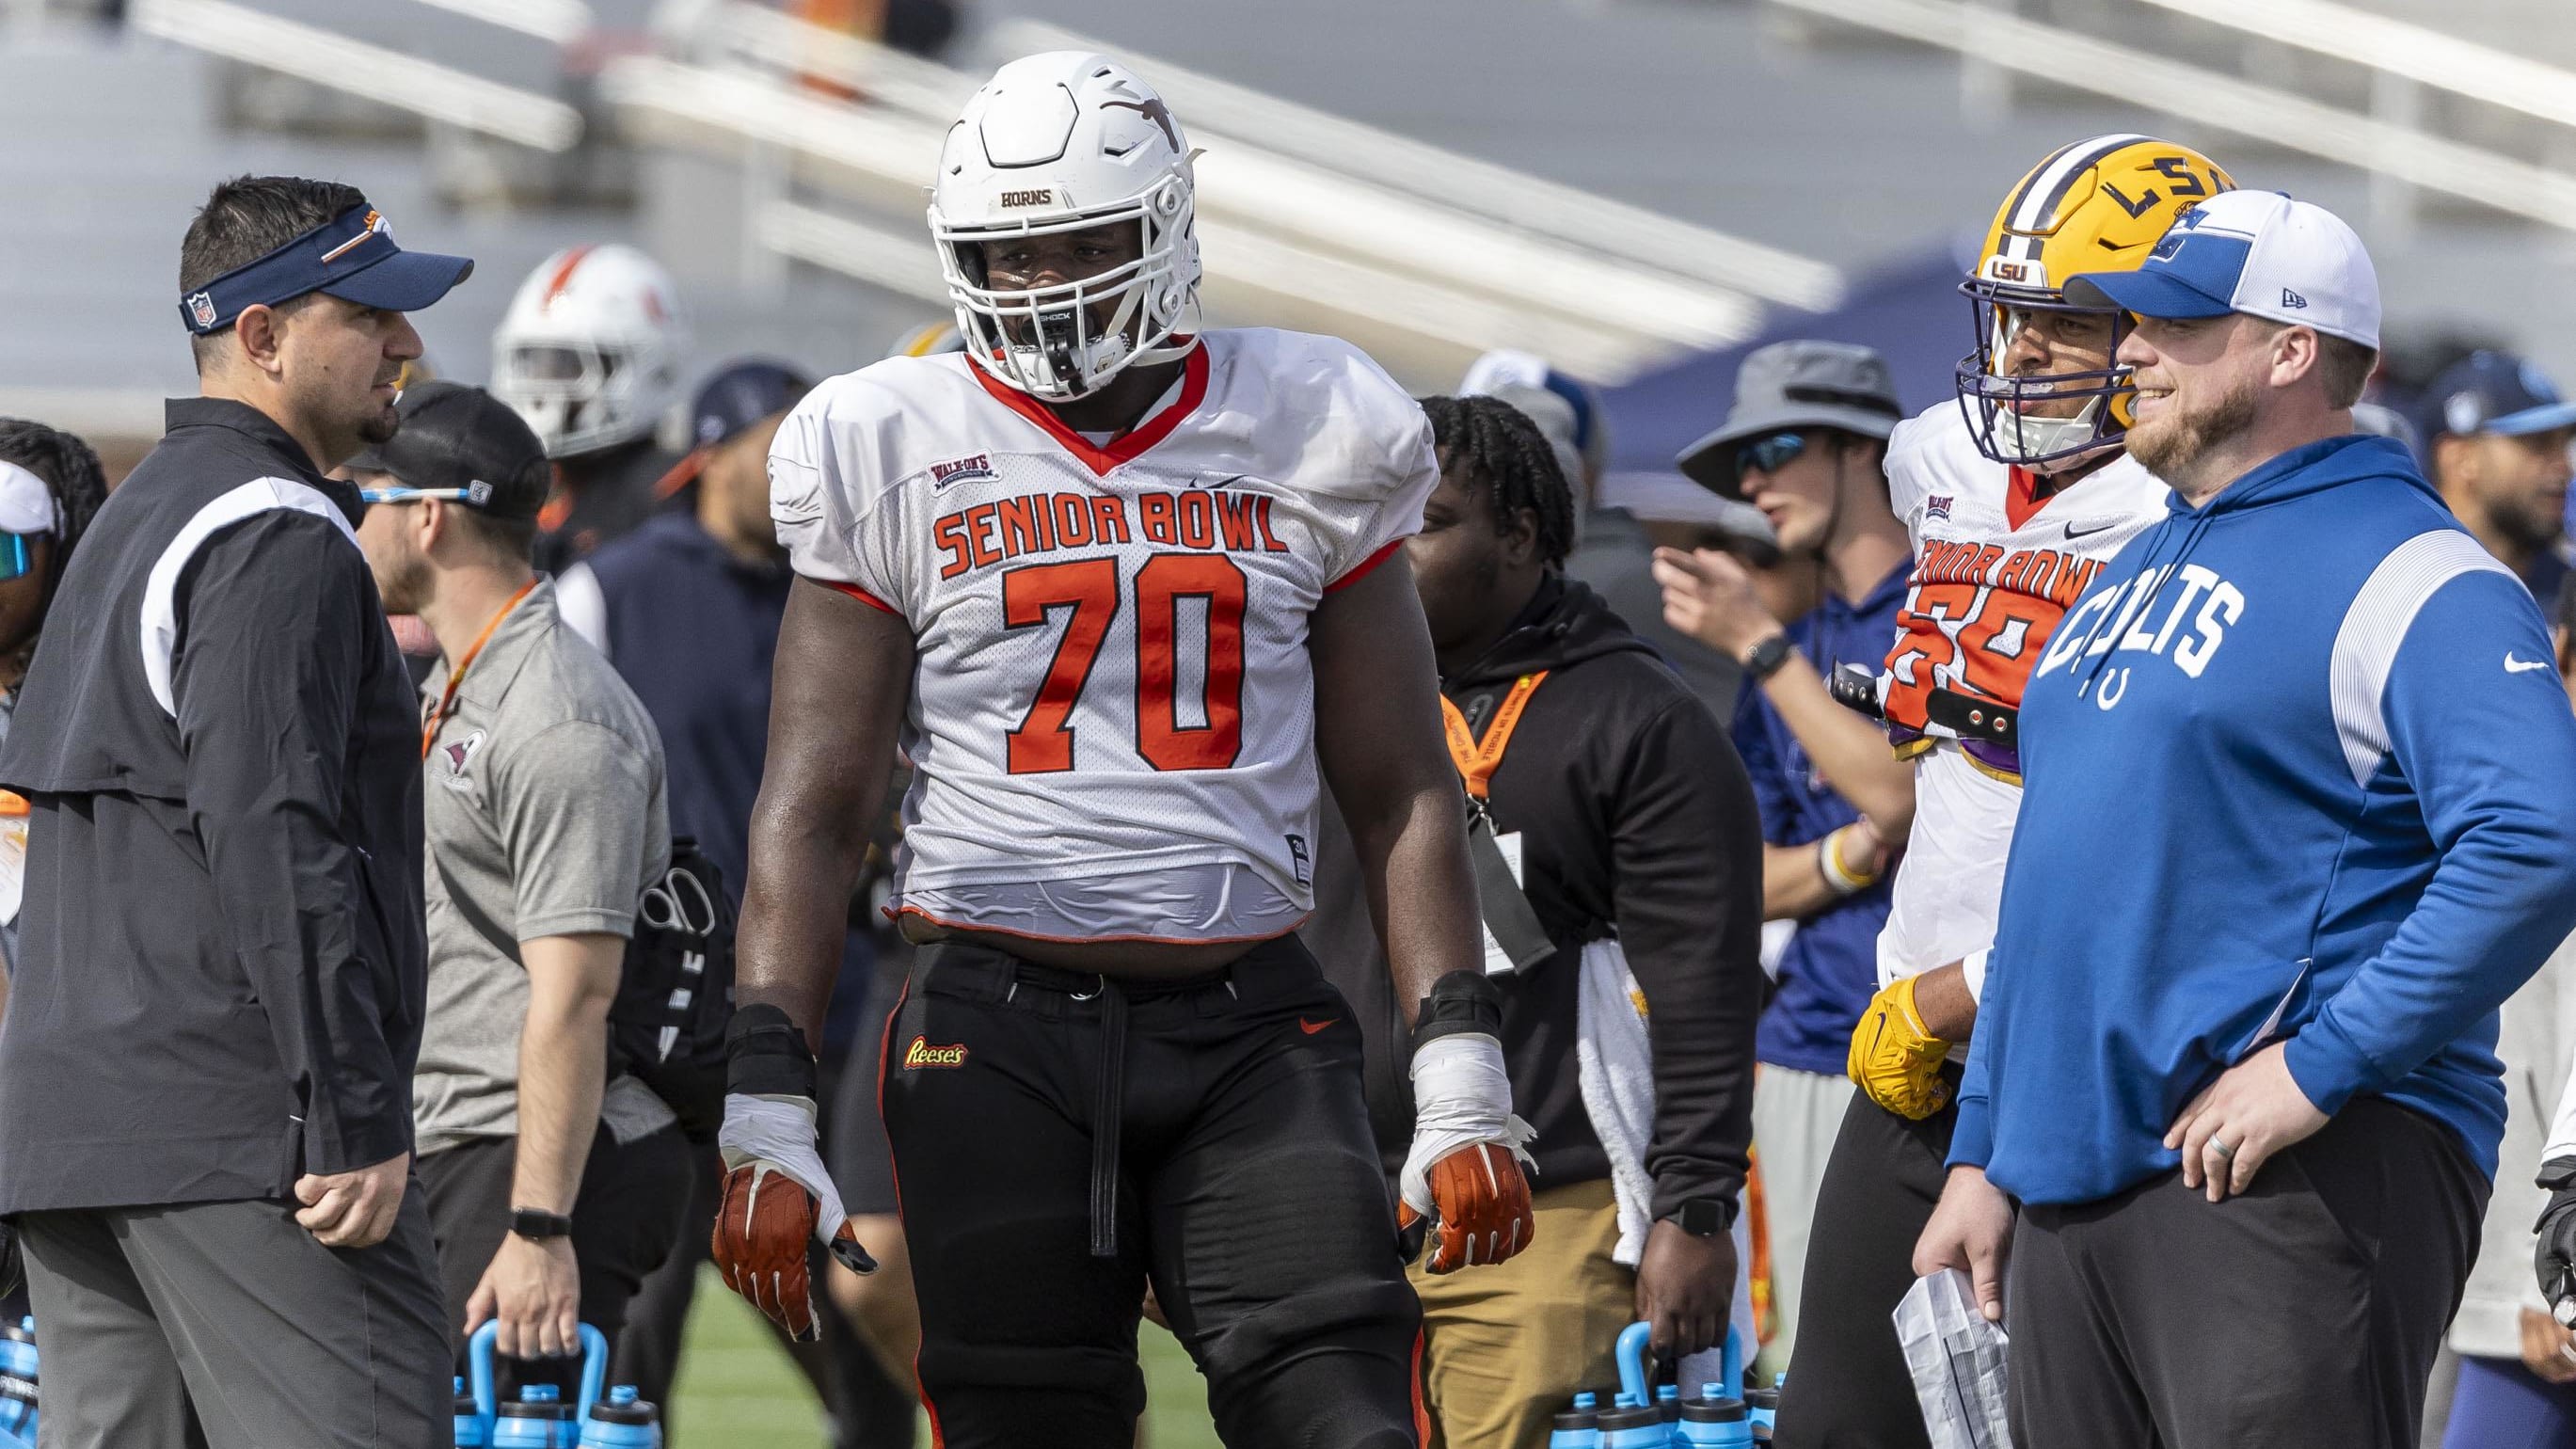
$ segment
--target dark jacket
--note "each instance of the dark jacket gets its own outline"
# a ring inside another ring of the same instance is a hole
[[[21,952],[0,1048],[0,1211],[285,1197],[299,1173],[341,1171],[393,1158],[413,1146],[410,1087],[425,1006],[419,727],[413,694],[352,528],[361,506],[352,486],[324,479],[278,425],[241,403],[194,398],[169,403],[167,437],[103,506],[64,578],[0,756],[0,781],[32,802]]]
[[[1588,587],[1551,576],[1504,639],[1441,686],[1479,736],[1516,678],[1546,669],[1490,782],[1489,806],[1500,832],[1521,834],[1526,894],[1557,952],[1524,972],[1499,979],[1505,1002],[1503,1044],[1517,1111],[1534,1126],[1538,1191],[1607,1178],[1609,1163],[1580,1100],[1576,1054],[1580,947],[1615,935],[1649,1004],[1657,1101],[1654,1139],[1646,1158],[1659,1216],[1694,1198],[1734,1199],[1747,1167],[1755,1028],[1765,988],[1759,962],[1761,839],[1750,786],[1723,729],[1686,687]],[[1367,1037],[1368,1094],[1373,1124],[1389,1169],[1400,1165],[1411,1131],[1408,1045],[1342,823],[1329,810],[1317,873],[1318,913],[1304,935],[1354,1009]]]

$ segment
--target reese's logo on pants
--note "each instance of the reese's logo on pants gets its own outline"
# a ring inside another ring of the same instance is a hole
[[[915,1036],[906,1049],[901,1063],[904,1070],[915,1070],[929,1068],[953,1069],[963,1067],[969,1051],[963,1044],[935,1045],[928,1043],[926,1036]]]

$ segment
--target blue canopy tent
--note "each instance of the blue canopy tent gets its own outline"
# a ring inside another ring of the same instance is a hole
[[[1673,472],[1676,453],[1720,424],[1731,403],[1736,372],[1745,354],[1773,342],[1805,338],[1845,341],[1877,348],[1893,370],[1900,400],[1910,414],[1954,395],[1953,365],[1972,345],[1970,303],[1955,289],[1964,272],[1955,252],[1947,246],[1928,249],[1875,273],[1853,289],[1841,308],[1821,314],[1775,310],[1758,336],[1737,347],[1695,355],[1603,391],[1603,411],[1608,423],[1609,471]]]

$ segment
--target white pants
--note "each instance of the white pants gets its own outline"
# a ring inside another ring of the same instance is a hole
[[[1754,1141],[1762,1187],[1776,1332],[1761,1356],[1764,1365],[1786,1365],[1794,1345],[1800,1287],[1820,1184],[1856,1087],[1846,1076],[1813,1073],[1766,1063],[1758,1067],[1753,1104]]]

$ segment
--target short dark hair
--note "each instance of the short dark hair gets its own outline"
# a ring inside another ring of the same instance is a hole
[[[464,532],[482,545],[495,562],[524,565],[532,562],[534,542],[538,532],[538,520],[532,516],[504,516],[461,505],[451,505],[450,517],[461,519]]]
[[[30,420],[0,417],[0,459],[24,468],[44,482],[53,495],[60,518],[50,571],[57,582],[75,547],[104,502],[109,491],[103,467],[94,450],[79,436]]]
[[[181,246],[179,288],[182,297],[366,203],[363,193],[346,184],[293,177],[240,175],[218,184],[190,223]],[[201,369],[220,334],[191,339]]]
[[[1435,444],[1448,452],[1450,465],[1467,464],[1468,487],[1484,489],[1498,525],[1506,525],[1519,510],[1530,509],[1536,520],[1537,545],[1544,564],[1561,565],[1574,541],[1574,495],[1553,447],[1526,414],[1496,398],[1478,395],[1463,397],[1435,396],[1421,400],[1433,427]]]
[[[2379,358],[2377,349],[2334,335],[2319,333],[2320,352],[2317,367],[2330,404],[2337,409],[2349,409],[2362,398]]]

